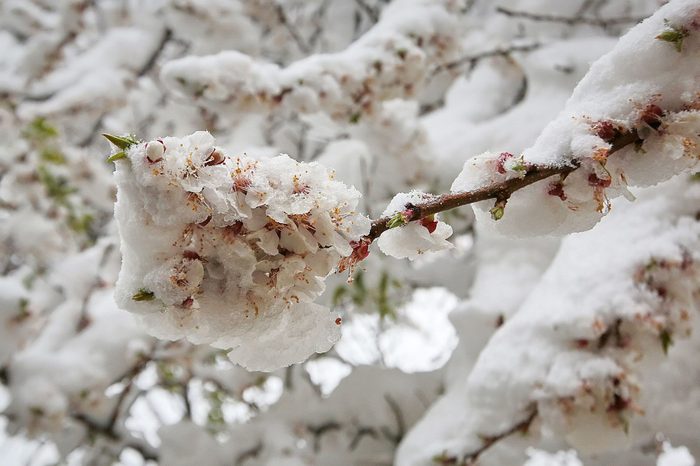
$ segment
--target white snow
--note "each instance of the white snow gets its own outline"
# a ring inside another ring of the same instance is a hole
[[[358,192],[333,179],[333,174],[316,163],[306,164],[297,162],[285,155],[263,160],[255,160],[244,155],[235,157],[228,156],[214,146],[214,138],[204,131],[184,138],[168,137],[136,145],[128,150],[128,159],[117,161],[116,179],[118,188],[116,211],[122,242],[123,263],[116,289],[116,300],[122,308],[143,315],[143,321],[153,335],[170,339],[186,338],[195,343],[207,343],[228,350],[230,359],[252,370],[272,370],[305,360],[311,353],[327,351],[339,336],[337,316],[312,301],[324,291],[324,279],[353,248],[351,244],[369,231],[369,220],[355,211],[360,196]]]

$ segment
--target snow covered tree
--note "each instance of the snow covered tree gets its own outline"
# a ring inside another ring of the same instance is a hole
[[[3,464],[405,465],[558,466],[633,465],[692,466],[700,450],[694,431],[700,424],[697,318],[700,293],[700,186],[695,173],[700,156],[700,3],[696,0],[502,0],[156,0],[8,0],[0,6],[0,136],[0,268],[0,404],[3,408],[0,458]]]

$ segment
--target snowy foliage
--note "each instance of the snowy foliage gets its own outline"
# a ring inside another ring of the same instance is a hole
[[[198,132],[184,138],[166,138],[130,145],[126,157],[117,161],[116,175],[118,194],[115,212],[122,241],[123,263],[116,289],[116,301],[122,308],[145,315],[144,322],[156,337],[171,339],[186,338],[195,343],[230,349],[230,359],[252,370],[269,371],[305,360],[312,352],[326,352],[339,337],[340,318],[312,301],[324,291],[324,279],[342,258],[351,256],[353,243],[369,232],[369,219],[355,211],[360,196],[358,192],[333,179],[334,175],[316,163],[302,164],[284,155],[259,161],[242,156],[231,158],[214,146],[214,138],[207,132]]]
[[[700,23],[696,1],[677,1],[670,4],[625,35],[612,51],[597,61],[576,88],[561,114],[545,128],[534,144],[519,156],[506,152],[498,154],[485,153],[468,161],[452,187],[452,191],[471,191],[487,184],[524,176],[530,166],[574,166],[580,168],[557,179],[543,181],[518,193],[502,214],[499,230],[509,234],[562,234],[589,229],[611,208],[610,198],[625,195],[632,198],[627,186],[651,186],[696,165],[700,154],[700,96],[697,91],[700,72],[697,51],[700,40]],[[483,203],[481,212],[489,209]]]
[[[698,164],[700,137],[700,4],[695,0],[207,0],[8,0],[0,3],[0,433],[1,465],[266,465],[693,466],[700,452],[699,334],[700,240]]]

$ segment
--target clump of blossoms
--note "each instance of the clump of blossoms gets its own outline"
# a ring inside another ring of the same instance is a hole
[[[595,62],[576,88],[560,116],[547,126],[532,146],[519,155],[486,153],[469,160],[452,186],[452,192],[468,192],[516,178],[523,179],[542,169],[558,169],[557,176],[549,176],[521,190],[511,198],[507,192],[495,203],[491,200],[477,204],[476,217],[499,220],[495,229],[509,235],[566,234],[590,229],[612,208],[611,199],[620,196],[634,199],[627,187],[648,187],[696,167],[700,158],[700,64],[696,55],[700,47],[700,9],[694,0],[678,0],[670,3],[626,34],[610,52]]]
[[[305,360],[311,353],[327,351],[339,337],[340,319],[326,308],[312,302],[324,291],[324,280],[341,259],[352,254],[353,245],[369,232],[371,220],[355,211],[361,193],[334,179],[334,174],[320,165],[299,163],[285,155],[259,160],[244,156],[230,157],[214,145],[214,139],[208,132],[198,132],[183,138],[169,137],[140,143],[131,138],[109,138],[121,150],[110,157],[116,162],[115,178],[119,192],[115,212],[120,231],[123,262],[116,288],[116,302],[124,309],[141,314],[151,334],[162,339],[186,338],[195,343],[227,349],[231,360],[251,370],[269,371]]]

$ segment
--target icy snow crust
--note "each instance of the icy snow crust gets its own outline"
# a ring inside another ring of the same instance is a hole
[[[499,232],[515,235],[565,234],[590,229],[611,207],[609,199],[622,195],[630,197],[628,186],[651,186],[696,165],[700,154],[700,11],[696,0],[679,0],[670,3],[621,38],[612,51],[596,61],[577,87],[559,117],[547,126],[533,146],[525,150],[522,155],[486,153],[467,161],[451,188],[453,192],[465,191],[524,175],[527,167],[533,165],[562,167],[580,163],[581,168],[563,178],[553,177],[518,191],[509,201],[502,219],[497,222]],[[641,142],[611,153],[612,141],[616,135],[636,132]],[[670,30],[686,33],[679,51],[674,43],[658,39],[659,35]],[[476,214],[480,219],[487,220],[494,201],[485,201],[477,204]]]
[[[340,321],[326,308],[311,302],[325,290],[323,280],[342,258],[352,253],[351,242],[368,233],[371,221],[355,211],[360,194],[354,189],[332,179],[334,175],[318,164],[301,164],[284,155],[259,161],[245,156],[230,158],[215,148],[213,136],[206,132],[197,132],[185,138],[169,137],[132,146],[128,152],[128,161],[117,161],[116,177],[118,198],[115,211],[122,242],[123,263],[116,289],[116,298],[120,307],[142,315],[150,333],[160,338],[171,339],[186,338],[195,343],[204,343],[231,350],[228,357],[251,370],[271,370],[304,360],[312,353],[327,351],[338,338]]]

